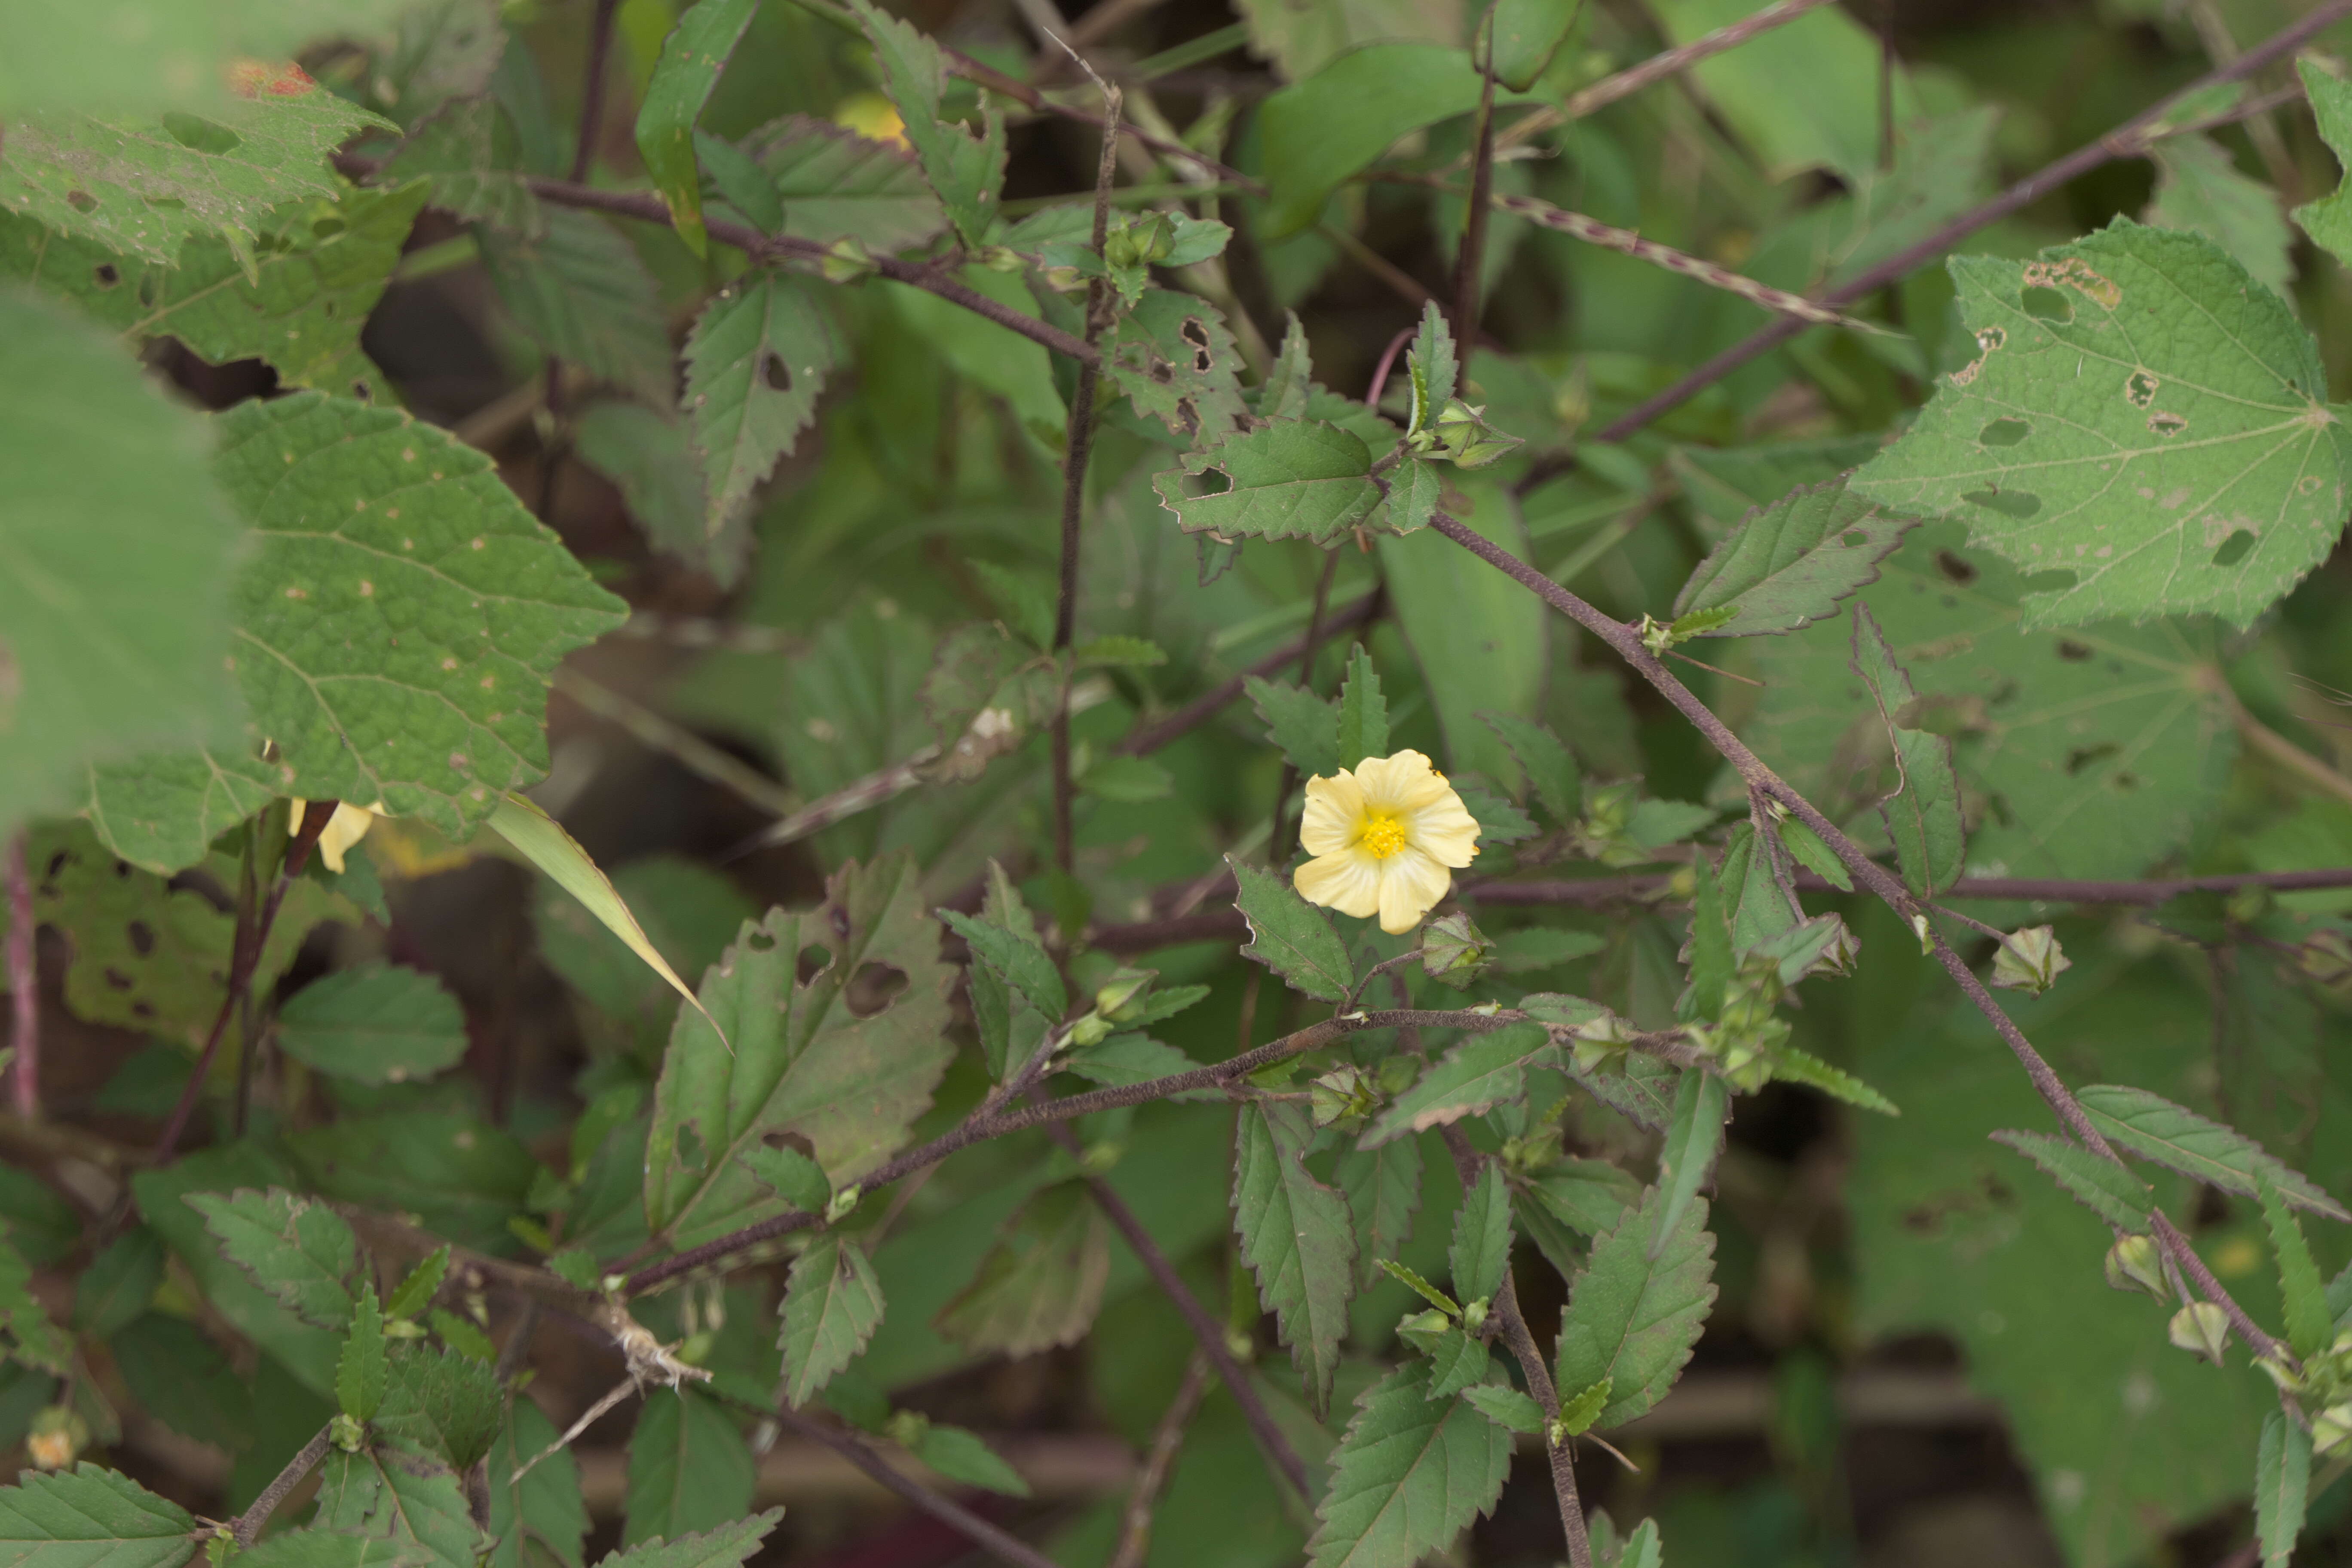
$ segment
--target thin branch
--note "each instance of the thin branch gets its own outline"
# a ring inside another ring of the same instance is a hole
[[[2296,775],[2321,792],[2341,802],[2352,803],[2352,780],[2263,722],[2243,706],[2224,680],[2217,677],[2208,684],[2221,698],[2241,738],[2254,751]]]
[[[30,1121],[39,1118],[38,1079],[39,1048],[36,915],[26,853],[26,835],[21,831],[7,839],[4,870],[9,921],[5,955],[6,979],[11,999],[12,1101],[16,1115]]]
[[[1613,620],[1446,513],[1437,512],[1431,525],[1543,598],[1551,607],[1594,633],[1685,716],[1755,791],[1775,799],[1821,837],[1859,883],[1908,923],[1915,922],[1940,964],[2003,1038],[2060,1122],[2086,1148],[2120,1166],[2124,1163],[2062,1080],[1927,918],[1928,911],[1896,876],[1874,859],[1750,750],[1643,644],[1638,628]],[[2285,1355],[2284,1347],[2256,1325],[2227,1293],[2178,1229],[2159,1211],[2153,1219],[2158,1240],[2225,1314],[2258,1356]]]
[[[1493,48],[1494,14],[1491,10],[1486,19],[1481,97],[1475,129],[1471,184],[1465,206],[1465,226],[1457,256],[1453,328],[1460,373],[1465,381],[1477,337],[1482,277],[1490,225],[1495,144]]]
[[[1280,1428],[1225,1342],[1225,1328],[1195,1297],[1168,1258],[1132,1211],[1103,1178],[1090,1175],[1087,1180],[1091,1200],[1123,1237],[1152,1279],[1185,1319],[1196,1339],[1199,1353],[1208,1360],[1240,1408],[1258,1445],[1302,1499],[1312,1504],[1317,1495],[1311,1470]],[[1077,1141],[1066,1126],[1055,1125],[1049,1133],[1074,1156],[1079,1152]]]
[[[1153,1513],[1207,1385],[1211,1365],[1205,1353],[1197,1351],[1189,1360],[1179,1389],[1157,1426],[1143,1467],[1133,1483],[1123,1516],[1120,1538],[1105,1568],[1142,1568],[1150,1546]]]
[[[842,820],[881,805],[918,786],[923,781],[924,770],[938,760],[940,750],[935,744],[922,747],[903,761],[854,781],[841,788],[791,810],[785,816],[730,849],[720,858],[721,863],[730,862],[761,848],[772,847],[807,837]]]
[[[310,801],[289,845],[269,897],[256,919],[241,920],[225,995],[190,1078],[156,1144],[152,1158],[159,1164],[171,1159],[197,1103],[229,1022],[252,983],[277,915],[294,879],[300,875],[310,853],[339,805],[337,801]],[[267,816],[257,816],[247,821],[247,833],[267,831]]]
[[[2056,161],[1819,298],[1820,304],[1834,308],[1849,305],[1905,276],[1979,230],[2110,162],[2144,155],[2149,146],[2171,129],[2165,121],[2180,104],[2215,87],[2239,80],[2288,55],[2315,35],[2352,14],[2352,0],[2329,0],[2261,44],[2179,89],[2101,138]],[[1804,329],[1805,323],[1786,317],[1717,354],[1611,423],[1592,439],[1616,443]]]
[[[600,140],[607,93],[609,52],[618,0],[595,0],[584,72],[582,108],[573,158],[570,169],[570,180],[576,184],[586,183]]]
[[[1677,47],[1668,49],[1571,95],[1561,109],[1543,110],[1518,121],[1499,142],[1504,148],[1515,147],[1558,125],[1580,119],[1713,56],[1737,47],[1763,33],[1791,22],[1829,0],[1778,0],[1749,16]]]
[[[257,1495],[252,1504],[236,1518],[232,1526],[233,1536],[240,1548],[250,1548],[275,1510],[325,1458],[330,1445],[329,1429],[321,1428],[287,1464],[278,1475]]]
[[[1159,720],[1138,727],[1113,748],[1114,755],[1146,755],[1171,743],[1214,715],[1242,695],[1248,676],[1265,677],[1312,654],[1320,640],[1316,635],[1304,637],[1276,650],[1250,667]],[[1335,636],[1373,620],[1383,606],[1383,593],[1379,589],[1328,615],[1320,629],[1320,638]]]
[[[667,756],[698,776],[725,788],[772,815],[789,816],[803,804],[793,791],[673,721],[567,666],[557,668],[552,683],[558,690],[593,713],[619,726],[646,747]]]

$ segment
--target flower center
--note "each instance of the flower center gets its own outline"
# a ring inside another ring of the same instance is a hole
[[[1394,815],[1375,812],[1367,817],[1359,838],[1360,847],[1376,859],[1388,859],[1405,847],[1407,836],[1403,826]]]

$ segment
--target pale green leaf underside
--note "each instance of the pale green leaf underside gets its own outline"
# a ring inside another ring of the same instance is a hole
[[[2245,626],[2326,557],[2342,529],[2352,438],[2325,402],[2326,380],[2315,343],[2284,305],[2210,240],[2193,233],[2142,227],[2123,222],[2032,262],[1965,257],[1951,263],[1963,312],[1983,354],[1948,380],[1906,436],[1853,476],[1855,492],[1891,506],[1966,518],[1972,539],[2029,572],[2072,572],[2074,581],[2027,597],[2027,620],[2043,626],[2206,611]]]

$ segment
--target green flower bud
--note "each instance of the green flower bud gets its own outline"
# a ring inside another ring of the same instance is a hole
[[[2020,929],[2006,938],[1995,955],[1990,983],[1994,987],[2016,989],[2039,997],[2054,984],[2059,973],[2071,967],[2071,961],[2064,954],[2051,925]]]
[[[1127,1022],[1141,1015],[1142,1002],[1158,974],[1157,971],[1121,967],[1112,973],[1096,993],[1096,1011],[1116,1023]]]
[[[358,1453],[363,1446],[364,1435],[362,1424],[345,1413],[338,1412],[331,1419],[329,1429],[330,1441],[337,1448],[346,1453]]]
[[[1355,1064],[1343,1064],[1309,1083],[1310,1107],[1314,1125],[1324,1128],[1344,1121],[1359,1121],[1369,1116],[1379,1101],[1373,1081]]]
[[[2159,1249],[2151,1236],[2129,1235],[2119,1237],[2107,1252],[2105,1263],[2105,1279],[2110,1287],[2118,1290],[2145,1292],[2160,1301],[2168,1302],[2173,1299],[2172,1288],[2162,1268]]]
[[[1452,1319],[1443,1311],[1432,1308],[1408,1315],[1400,1321],[1397,1329],[1398,1336],[1406,1342],[1425,1352],[1433,1353],[1444,1342],[1454,1327]]]
[[[1098,1044],[1114,1031],[1115,1026],[1097,1010],[1084,1016],[1070,1026],[1066,1037],[1068,1045],[1082,1048]]]
[[[2343,1448],[2352,1440],[2352,1403],[2343,1403],[2326,1408],[2312,1419],[2313,1449],[2315,1456],[2328,1456]]]
[[[1454,911],[1425,925],[1420,954],[1424,972],[1432,978],[1455,989],[1466,988],[1484,972],[1493,954],[1493,945],[1464,912]]]
[[[2228,1342],[2229,1328],[2226,1314],[2219,1305],[2205,1301],[2195,1301],[2183,1306],[2171,1319],[2167,1331],[2173,1345],[2210,1359],[2217,1365],[2222,1364]]]

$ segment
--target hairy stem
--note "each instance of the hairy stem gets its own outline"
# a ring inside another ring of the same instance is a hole
[[[29,1121],[39,1118],[38,1079],[39,1047],[36,916],[27,859],[26,834],[20,832],[7,839],[0,876],[5,881],[9,920],[5,955],[5,976],[10,995],[12,1021],[9,1042],[13,1051],[12,1101],[16,1115]]]
[[[607,93],[609,52],[618,0],[595,0],[583,78],[582,107],[573,157],[570,168],[570,179],[574,184],[586,183],[601,136]]]
[[[1482,275],[1490,224],[1495,143],[1493,50],[1494,15],[1490,11],[1485,29],[1481,98],[1476,125],[1471,184],[1465,209],[1464,231],[1457,254],[1453,324],[1459,375],[1466,381],[1477,335]]]
[[[1141,1568],[1150,1546],[1153,1513],[1192,1418],[1206,1389],[1211,1364],[1205,1353],[1197,1352],[1189,1361],[1178,1391],[1157,1426],[1143,1466],[1130,1491],[1124,1512],[1120,1537],[1106,1568]]]
[[[322,1427],[294,1457],[233,1523],[233,1534],[239,1547],[250,1548],[275,1510],[296,1488],[323,1461],[330,1446],[329,1430]]]
[[[1615,621],[1449,515],[1439,512],[1432,525],[1544,599],[1548,605],[1601,637],[1692,723],[1753,790],[1776,800],[1820,837],[1860,884],[1907,922],[1918,920],[1933,955],[2001,1037],[2059,1121],[2086,1148],[2120,1166],[2124,1163],[2064,1084],[1961,958],[1926,919],[1929,911],[1895,874],[1881,866],[1751,751],[1643,644],[1638,628]],[[2159,1212],[2154,1226],[2159,1241],[2226,1314],[2258,1355],[2284,1354],[2283,1347],[2251,1320],[2220,1285],[2181,1234]]]

